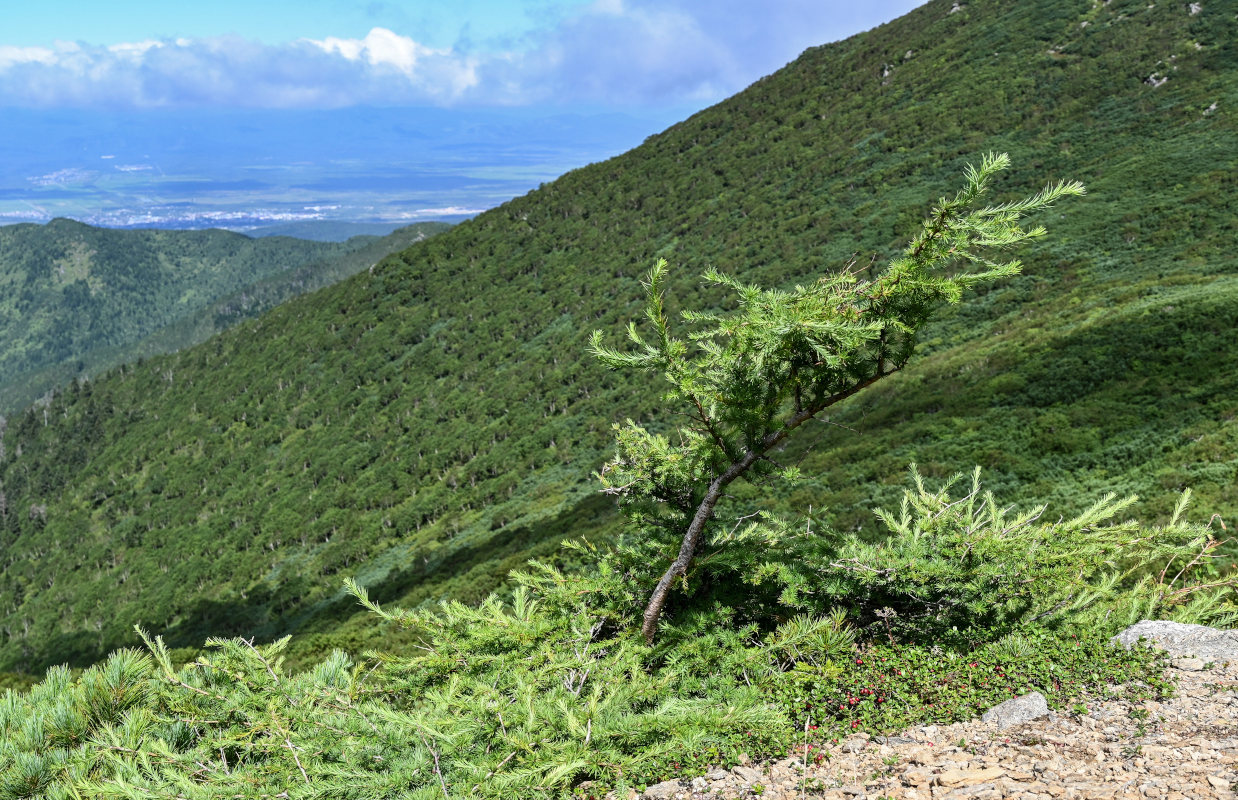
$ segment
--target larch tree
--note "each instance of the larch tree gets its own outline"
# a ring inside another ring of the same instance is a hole
[[[965,170],[966,186],[952,199],[942,198],[902,254],[872,279],[861,279],[853,266],[791,290],[754,287],[710,268],[703,280],[734,291],[739,308],[727,313],[683,312],[683,318],[692,328],[686,340],[674,337],[664,308],[665,260],[659,260],[646,278],[646,314],[654,332],[648,338],[630,323],[628,334],[637,350],[623,351],[604,346],[602,332],[593,333],[590,349],[607,367],[661,373],[668,383],[667,400],[682,406],[690,420],[671,437],[654,433],[633,421],[617,427],[617,454],[599,473],[606,492],[615,495],[644,538],[680,546],[649,594],[641,629],[647,641],[653,642],[662,612],[676,581],[686,581],[705,540],[725,548],[727,538],[715,512],[732,482],[794,476],[797,470],[778,465],[769,454],[802,424],[905,366],[915,351],[917,334],[943,303],[957,304],[967,290],[1019,273],[1020,261],[993,259],[992,254],[1044,234],[1044,227],[1022,228],[1019,220],[1066,197],[1085,194],[1081,183],[1064,180],[1020,201],[984,206],[980,202],[995,175],[1010,165],[1007,154],[990,154]]]

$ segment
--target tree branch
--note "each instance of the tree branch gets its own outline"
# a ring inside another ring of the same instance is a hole
[[[855,394],[889,374],[878,372],[848,388],[825,398],[793,414],[783,426],[767,435],[712,481],[704,497],[697,507],[683,538],[678,556],[666,570],[652,593],[643,615],[642,633],[647,643],[652,643],[658,628],[660,615],[676,578],[685,575],[695,556],[703,531],[726,487],[746,472],[753,464],[794,430],[821,411]]]

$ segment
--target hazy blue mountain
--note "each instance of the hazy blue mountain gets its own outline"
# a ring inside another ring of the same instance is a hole
[[[376,223],[337,221],[308,221],[284,223],[254,227],[239,231],[246,235],[256,238],[275,236],[284,236],[313,241],[332,242],[342,242],[356,236],[383,237],[404,226],[402,223]]]

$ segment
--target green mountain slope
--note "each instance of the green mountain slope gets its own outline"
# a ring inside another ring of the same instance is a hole
[[[935,196],[954,189],[963,164],[988,150],[1009,151],[1016,165],[1003,186],[1012,198],[1059,176],[1084,180],[1091,193],[1052,220],[1053,237],[1027,252],[1026,274],[971,300],[935,325],[913,367],[852,401],[792,454],[811,478],[773,504],[850,526],[870,524],[872,506],[892,498],[912,459],[930,476],[982,464],[1001,497],[1053,501],[1053,513],[1068,513],[1103,489],[1141,493],[1145,519],[1169,508],[1180,485],[1195,487],[1198,514],[1235,517],[1238,392],[1238,206],[1238,19],[1220,3],[1194,13],[1181,4],[1057,0],[932,2],[899,20],[840,43],[812,49],[780,71],[613,160],[577,170],[335,286],[296,299],[190,350],[119,369],[9,423],[5,441],[0,586],[0,668],[31,670],[58,661],[85,663],[130,638],[138,620],[180,645],[195,645],[207,634],[299,632],[292,657],[331,646],[377,645],[371,626],[349,623],[356,606],[341,593],[342,577],[355,574],[379,602],[481,597],[529,555],[553,553],[560,537],[618,534],[617,519],[589,476],[609,451],[610,422],[655,408],[657,390],[602,371],[584,352],[590,329],[617,329],[640,313],[639,277],[659,255],[679,266],[671,298],[697,307],[711,302],[694,276],[709,264],[768,285],[792,284],[857,259],[882,261],[906,240]]]
[[[257,239],[223,231],[110,230],[59,218],[45,225],[23,224],[0,227],[0,413],[13,413],[54,387],[138,357],[171,351],[202,341],[237,320],[255,316],[295,294],[316,289],[366,268],[383,256],[449,227],[443,223],[420,223],[385,237],[357,237],[342,243],[320,243],[287,238]]]

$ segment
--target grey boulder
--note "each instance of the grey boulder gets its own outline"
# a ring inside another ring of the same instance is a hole
[[[753,785],[761,783],[764,779],[764,775],[760,770],[746,766],[737,766],[732,769],[732,773],[748,784]]]
[[[1171,656],[1182,659],[1195,658],[1210,661],[1225,661],[1238,660],[1238,631],[1216,629],[1200,625],[1161,621],[1144,620],[1126,629],[1111,640],[1129,648],[1141,638],[1147,639],[1152,645],[1168,652]]]
[[[980,717],[983,722],[995,724],[999,729],[1025,723],[1047,715],[1049,711],[1045,697],[1038,692],[1031,693],[1006,701],[992,708]]]
[[[676,780],[671,780],[655,784],[646,788],[640,797],[646,800],[671,800],[679,796],[686,796],[688,792],[680,781]]]

